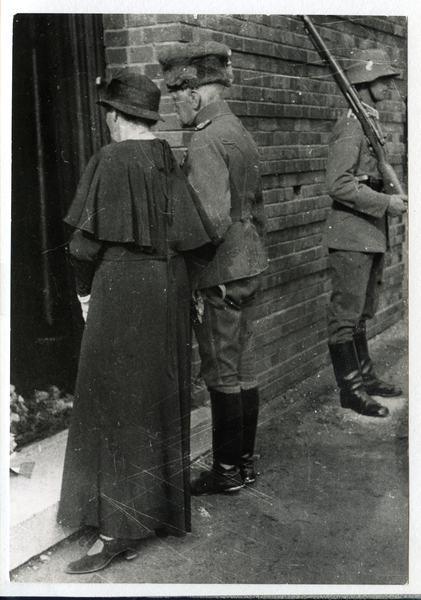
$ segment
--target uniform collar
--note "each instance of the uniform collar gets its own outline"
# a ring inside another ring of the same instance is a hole
[[[198,112],[194,124],[197,126],[204,121],[211,120],[218,116],[226,114],[233,114],[228,104],[225,100],[217,101],[206,106]]]

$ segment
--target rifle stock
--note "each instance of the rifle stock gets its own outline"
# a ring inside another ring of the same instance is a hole
[[[360,100],[357,93],[349,81],[339,64],[330,52],[308,16],[302,15],[306,30],[313,43],[324,61],[329,64],[340,89],[360,122],[365,134],[369,140],[378,158],[378,168],[383,180],[385,193],[390,195],[397,194],[405,195],[405,193],[393,168],[387,159],[386,151],[384,145],[384,141],[379,134],[373,123]]]

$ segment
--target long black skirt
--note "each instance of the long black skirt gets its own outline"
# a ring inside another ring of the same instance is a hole
[[[74,406],[67,444],[58,519],[60,523],[74,527],[89,525],[98,527],[100,532],[111,537],[137,539],[146,536],[158,528],[179,536],[190,530],[189,468],[190,400],[190,355],[191,343],[189,289],[184,259],[179,255],[169,261],[151,260],[144,255],[134,255],[121,247],[109,249],[94,276],[89,312],[82,343]]]

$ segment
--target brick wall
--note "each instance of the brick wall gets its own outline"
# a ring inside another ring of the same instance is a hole
[[[106,63],[111,68],[129,64],[143,65],[144,70],[162,89],[161,111],[166,121],[159,127],[180,158],[191,134],[181,130],[161,76],[156,56],[158,48],[164,43],[212,40],[224,43],[232,49],[235,80],[227,95],[231,108],[251,133],[259,146],[262,160],[264,196],[268,222],[267,246],[270,262],[257,308],[258,369],[263,397],[269,399],[327,364],[326,327],[326,309],[330,288],[327,266],[327,254],[322,241],[325,221],[331,202],[324,189],[324,173],[329,135],[336,119],[348,108],[328,68],[321,61],[305,31],[300,17],[280,15],[202,15],[106,14],[104,18]],[[402,17],[316,16],[313,22],[336,58],[345,57],[350,48],[382,47],[397,61],[404,75],[382,106],[381,118],[387,138],[391,162],[402,181],[406,183],[406,19]],[[384,291],[378,313],[370,325],[369,335],[375,335],[400,319],[404,311],[404,279],[406,275],[404,260],[405,222],[395,217],[392,227],[392,252],[387,255]],[[204,395],[196,392],[196,403],[202,401]]]

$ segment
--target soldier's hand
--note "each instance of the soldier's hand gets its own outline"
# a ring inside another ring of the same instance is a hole
[[[407,203],[408,199],[407,195],[390,195],[389,205],[387,211],[390,216],[398,216],[403,213],[407,211]]]

